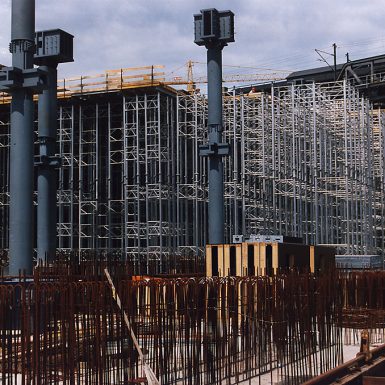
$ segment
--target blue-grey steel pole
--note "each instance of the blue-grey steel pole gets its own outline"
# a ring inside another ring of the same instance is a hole
[[[207,47],[207,66],[208,88],[208,133],[209,145],[219,145],[222,141],[222,54],[223,44],[215,44]],[[224,243],[224,198],[223,175],[223,166],[222,157],[217,154],[209,155],[209,200],[208,204],[209,244],[217,244]]]
[[[38,108],[38,114],[39,118],[38,127],[38,135],[40,159],[46,158],[46,162],[42,162],[38,167],[37,189],[38,193],[37,220],[37,252],[38,262],[54,259],[56,252],[56,228],[57,224],[56,211],[56,171],[54,166],[51,161],[55,154],[56,146],[57,124],[57,63],[51,65],[39,67],[47,74],[47,83],[48,87],[39,95]]]
[[[10,257],[9,270],[9,275],[17,275],[20,270],[25,270],[27,274],[32,272],[33,254],[33,125],[34,110],[33,95],[31,90],[19,88],[12,91],[11,114],[10,172],[10,198],[9,253]],[[12,65],[20,69],[33,69],[35,22],[35,0],[12,0],[12,26],[10,50],[12,54]]]

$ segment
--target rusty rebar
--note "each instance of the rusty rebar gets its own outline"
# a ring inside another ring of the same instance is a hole
[[[352,302],[351,294],[344,298],[342,287],[357,288],[351,282],[352,277],[338,276],[334,273],[318,277],[311,274],[292,271],[272,276],[214,278],[198,277],[168,278],[158,277],[136,277],[129,263],[117,260],[59,261],[53,265],[39,267],[30,281],[22,276],[12,281],[4,277],[0,283],[0,377],[3,385],[32,384],[39,378],[39,384],[75,384],[100,385],[133,384],[143,381],[141,364],[124,321],[123,314],[114,303],[110,288],[103,275],[103,269],[107,264],[126,313],[149,364],[163,384],[193,385],[220,384],[233,384],[274,371],[291,384],[295,384],[334,367],[341,362],[342,341],[341,322],[346,301]]]

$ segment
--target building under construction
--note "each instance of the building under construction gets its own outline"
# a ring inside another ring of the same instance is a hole
[[[194,16],[195,43],[207,49],[208,96],[201,95],[189,80],[187,90],[177,90],[163,77],[162,65],[105,72],[101,75],[67,79],[57,84],[57,64],[73,60],[72,35],[61,30],[35,31],[34,0],[12,0],[12,66],[0,71],[0,89],[12,96],[0,95],[0,258],[10,252],[8,275],[0,274],[0,379],[6,385],[54,384],[123,385],[260,384],[322,384],[339,381],[357,369],[362,370],[359,384],[376,383],[384,363],[385,345],[370,351],[370,343],[384,343],[384,273],[335,270],[335,253],[332,244],[344,257],[379,254],[382,267],[384,233],[384,119],[381,102],[385,57],[377,57],[336,67],[331,80],[323,69],[290,75],[285,81],[229,90],[222,89],[222,49],[234,39],[234,13],[210,8]],[[344,344],[357,341],[359,329],[361,346],[357,358],[336,368],[347,358]],[[37,227],[33,218],[34,175],[36,188]],[[37,243],[37,264],[32,264],[33,238]],[[202,269],[206,247],[206,275]],[[33,94],[40,94],[37,106]]]
[[[207,241],[207,160],[199,156],[198,147],[206,142],[207,98],[195,92],[178,91],[165,83],[159,65],[145,68],[110,71],[95,78],[83,77],[62,81],[59,85],[58,123],[59,127],[57,152],[62,160],[58,181],[58,245],[60,250],[98,250],[108,253],[121,252],[130,260],[140,262],[142,267],[156,264],[158,270],[165,269],[172,259],[202,254]],[[303,238],[306,243],[334,245],[340,254],[382,254],[384,245],[384,113],[346,79],[334,82],[272,85],[256,93],[244,94],[235,89],[224,94],[224,138],[231,146],[231,156],[224,159],[225,201],[225,241],[230,244],[233,235],[278,234]],[[8,97],[2,95],[0,110],[0,249],[8,249],[8,203],[10,110]]]

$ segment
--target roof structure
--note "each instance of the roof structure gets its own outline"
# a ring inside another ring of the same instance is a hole
[[[328,66],[320,67],[293,72],[287,76],[285,81],[279,82],[279,85],[283,85],[295,84],[299,85],[313,82],[320,83],[333,83],[331,82],[346,80],[358,88],[362,94],[366,96],[376,106],[385,107],[385,55],[381,55],[354,60],[336,65],[336,74],[332,66]],[[271,82],[256,85],[258,91],[267,90],[271,87]],[[242,87],[238,90],[242,93],[250,92],[251,86],[248,87]]]

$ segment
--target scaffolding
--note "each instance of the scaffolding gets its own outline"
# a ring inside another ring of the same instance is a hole
[[[60,154],[63,160],[59,178],[59,214],[58,233],[60,249],[96,250],[110,252],[122,252],[131,260],[139,262],[138,256],[148,264],[149,260],[160,261],[161,254],[166,257],[173,251],[172,222],[175,183],[172,179],[172,171],[176,164],[173,158],[175,131],[175,120],[174,116],[175,96],[160,92],[150,94],[144,93],[133,95],[98,95],[95,100],[75,100],[60,106],[59,113],[60,131],[59,142]]]
[[[198,155],[198,146],[206,142],[207,98],[203,95],[174,90],[159,83],[114,88],[108,88],[110,77],[104,89],[87,89],[86,83],[59,99],[58,119],[59,127],[57,151],[63,160],[59,171],[58,206],[58,246],[60,250],[96,250],[108,253],[121,253],[147,271],[154,262],[159,271],[168,271],[172,260],[202,255],[207,239],[207,161]],[[273,85],[264,92],[244,96],[235,90],[224,93],[224,141],[231,144],[231,156],[224,159],[225,181],[225,240],[230,243],[235,234],[279,234],[302,237],[306,243],[335,245],[341,254],[381,254],[384,247],[384,148],[385,112],[376,108],[349,83],[342,81],[331,83],[278,86]],[[0,248],[8,249],[8,176],[9,106],[5,100],[0,109]]]
[[[373,111],[368,100],[362,97],[356,89],[345,82],[328,84],[310,84],[279,87],[272,85],[269,92],[250,95],[228,95],[225,104],[226,139],[233,146],[233,156],[226,160],[226,198],[228,239],[238,231],[242,234],[281,234],[303,238],[306,243],[336,245],[342,254],[368,254],[382,251],[383,226],[375,221],[382,220],[383,200],[381,180],[375,185],[375,178],[382,179],[382,166],[376,165],[381,159],[383,122],[377,117],[380,112]]]
[[[373,202],[374,208],[374,241],[376,250],[384,250],[385,246],[384,241],[384,232],[385,224],[384,219],[385,213],[384,209],[385,191],[384,179],[385,165],[384,151],[385,147],[385,112],[380,109],[375,109],[371,117],[373,149],[372,168],[374,176],[373,186],[374,194],[374,198]]]
[[[9,112],[0,112],[0,169],[1,167],[0,176],[0,249],[4,250],[8,248],[8,242],[9,238],[8,233],[8,221],[9,189],[9,144],[10,138],[9,133],[10,129]]]

